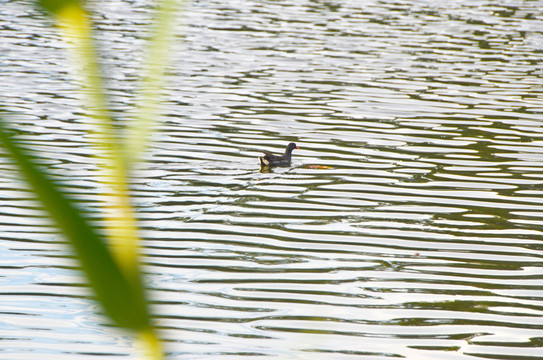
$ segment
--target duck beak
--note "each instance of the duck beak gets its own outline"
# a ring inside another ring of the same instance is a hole
[[[297,147],[296,145],[296,149],[299,149],[298,145]]]

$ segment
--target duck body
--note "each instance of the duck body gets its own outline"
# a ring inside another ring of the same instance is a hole
[[[265,155],[259,158],[259,160],[261,167],[287,167],[291,165],[292,150],[300,148],[294,143],[289,143],[283,155],[276,155],[271,153],[267,151],[262,151]]]

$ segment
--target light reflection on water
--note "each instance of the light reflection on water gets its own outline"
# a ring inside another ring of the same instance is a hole
[[[185,41],[179,46],[177,61],[172,68],[161,132],[133,183],[145,240],[145,261],[157,314],[156,324],[162,329],[172,359],[267,358],[271,356],[296,359],[390,358],[431,359],[539,359],[543,334],[542,242],[543,124],[541,105],[541,13],[538,2],[468,2],[453,4],[438,2],[307,2],[294,0],[286,2],[195,2],[186,12]],[[4,158],[0,183],[0,250],[2,254],[2,352],[11,359],[117,357],[131,353],[130,341],[103,328],[81,280],[71,270],[75,264]],[[32,144],[49,168],[63,178],[77,196],[92,196],[83,204],[93,210],[101,199],[91,176],[95,168],[74,86],[67,79],[60,42],[42,20],[22,3],[9,3],[1,17],[5,24],[1,75],[16,90],[0,92],[3,104],[17,112],[25,143]],[[117,112],[121,117],[132,99],[135,65],[148,10],[142,2],[135,11],[125,3],[109,2],[98,20],[102,45],[114,50],[103,60],[115,70],[108,73]],[[290,140],[299,143],[292,168],[259,173],[257,158],[260,148],[280,152]]]

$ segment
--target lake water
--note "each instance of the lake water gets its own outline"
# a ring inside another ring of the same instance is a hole
[[[134,179],[133,187],[144,238],[145,267],[156,315],[170,359],[522,359],[543,359],[543,2],[514,0],[482,1],[338,1],[334,0],[230,1],[196,1],[185,7],[165,97],[163,122],[144,164]],[[0,359],[118,359],[135,355],[130,337],[107,328],[61,240],[20,182],[4,154],[0,159]],[[95,180],[94,150],[89,144],[88,126],[78,102],[77,85],[68,73],[63,44],[46,19],[24,1],[0,1],[0,103],[16,113],[22,140],[37,150],[45,165],[62,179],[87,208],[96,208],[101,198]],[[114,106],[120,118],[130,109],[150,8],[146,1],[104,2],[95,15]],[[257,159],[262,149],[281,153],[290,140],[298,144],[292,167],[260,173]]]

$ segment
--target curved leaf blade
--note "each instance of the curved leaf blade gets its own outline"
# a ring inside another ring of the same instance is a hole
[[[103,237],[94,228],[67,196],[61,192],[46,173],[33,163],[32,158],[11,136],[2,119],[0,119],[0,140],[18,166],[25,179],[31,187],[34,193],[58,227],[66,237],[71,245],[87,278],[92,289],[107,315],[120,327],[139,332],[148,331],[151,327],[141,279],[139,275],[129,279],[123,273],[115,261]]]

